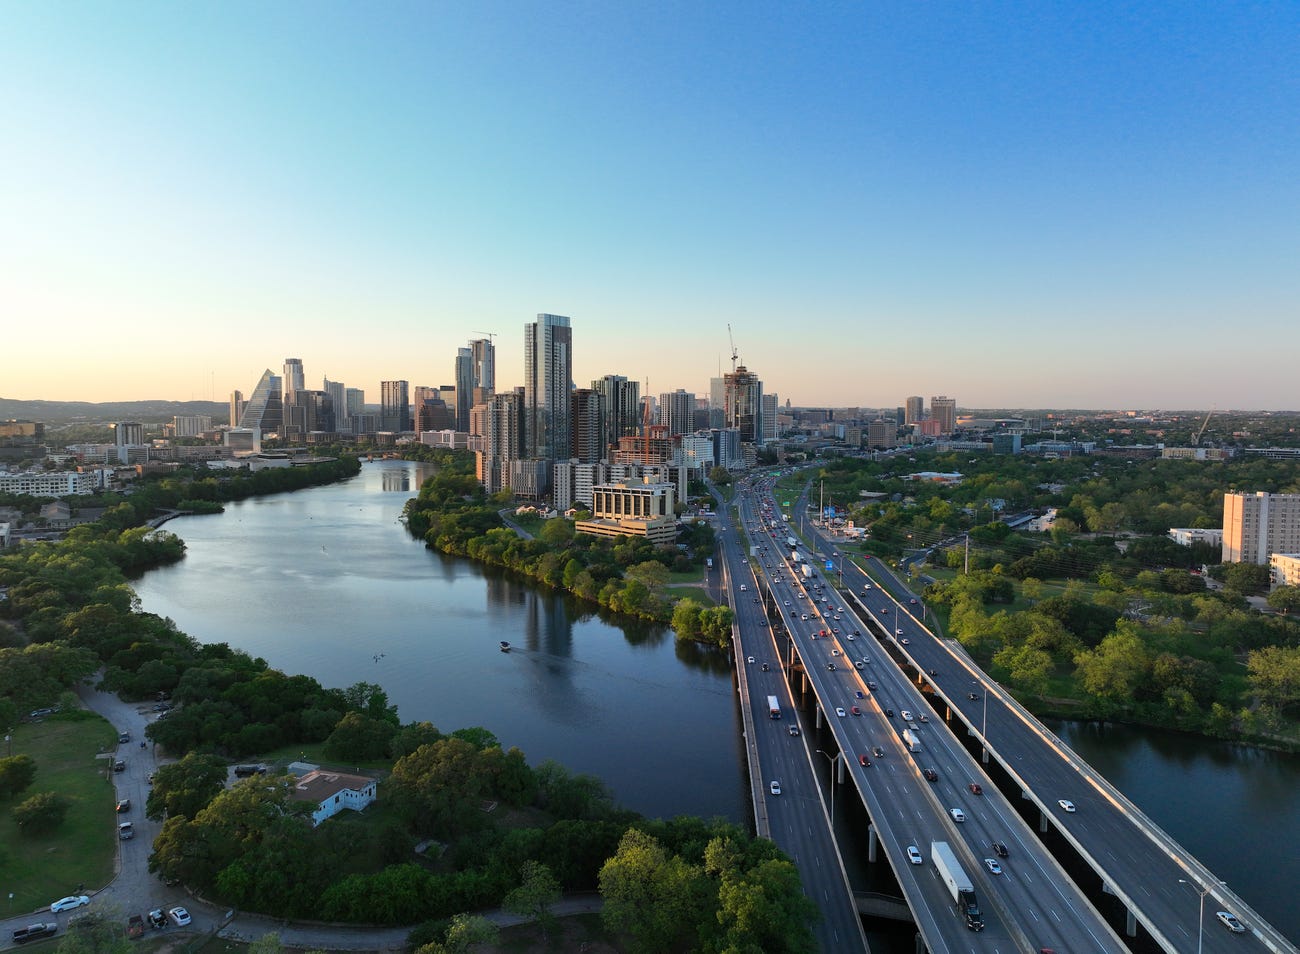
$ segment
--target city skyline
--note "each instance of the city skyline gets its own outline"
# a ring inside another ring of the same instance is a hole
[[[582,332],[571,361],[577,385],[619,373],[657,394],[681,388],[699,394],[731,368],[731,345],[768,388],[797,405],[891,407],[910,395],[956,394],[960,407],[1124,407],[1293,409],[1290,360],[1299,277],[1300,187],[1294,177],[1300,122],[1294,55],[1300,6],[1214,7],[1171,3],[1007,6],[691,5],[597,8],[562,4],[471,7],[211,4],[177,8],[152,2],[95,7],[9,6],[0,15],[1,105],[17,133],[0,158],[9,214],[0,228],[7,357],[0,396],[17,400],[226,400],[290,354],[304,356],[309,388],[327,376],[377,395],[385,379],[435,387],[454,382],[457,349],[492,334],[500,392],[525,383],[523,327],[541,312],[568,315]],[[1249,328],[1271,347],[1247,349],[1231,328]]]

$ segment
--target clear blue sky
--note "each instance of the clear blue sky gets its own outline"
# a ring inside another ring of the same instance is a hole
[[[0,308],[4,329],[0,397],[35,399],[224,398],[288,356],[302,357],[312,386],[325,374],[377,396],[381,378],[450,384],[455,349],[482,330],[498,334],[498,387],[522,383],[522,326],[542,310],[573,317],[577,384],[610,372],[699,393],[729,360],[728,322],[743,362],[794,404],[897,406],[908,394],[951,394],[961,406],[1300,408],[1295,385],[1300,323],[1300,4],[1167,2],[865,3],[157,3],[9,3],[0,8]]]

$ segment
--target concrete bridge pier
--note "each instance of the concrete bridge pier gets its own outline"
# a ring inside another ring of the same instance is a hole
[[[819,729],[822,727],[823,711],[820,703],[816,703],[814,707],[815,713],[815,728]]]
[[[1137,937],[1138,923],[1134,911],[1126,905],[1125,908],[1125,930],[1128,937]],[[1109,883],[1103,881],[1102,888],[1103,893],[1115,896],[1115,893]]]
[[[919,933],[914,936],[914,948],[915,954],[927,954],[927,950],[924,940]]]
[[[1044,834],[1048,832],[1049,828],[1049,819],[1045,812],[1040,811],[1039,824],[1039,830],[1040,834]]]
[[[868,861],[873,864],[877,861],[878,847],[879,840],[876,834],[875,825],[868,824]]]

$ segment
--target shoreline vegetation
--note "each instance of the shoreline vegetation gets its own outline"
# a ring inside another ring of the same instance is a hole
[[[46,711],[16,732],[16,753],[0,759],[7,830],[25,849],[0,854],[0,880],[28,886],[17,900],[28,910],[46,900],[42,877],[20,869],[32,858],[77,857],[87,877],[109,868],[116,844],[100,834],[113,794],[69,800],[59,797],[39,758],[44,737],[67,722],[95,718],[79,709],[73,687],[103,669],[99,687],[129,701],[169,700],[170,712],[147,727],[145,737],[176,760],[159,769],[144,810],[164,824],[148,859],[149,870],[226,904],[283,917],[375,924],[417,924],[409,940],[428,954],[492,927],[465,912],[501,907],[523,913],[544,931],[555,922],[550,909],[564,892],[600,891],[603,925],[625,950],[808,950],[816,909],[801,893],[797,869],[775,846],[728,822],[688,817],[652,821],[615,805],[602,782],[549,761],[531,767],[517,747],[505,751],[489,730],[473,726],[445,733],[428,722],[402,723],[381,687],[366,683],[327,689],[308,676],[286,674],[225,643],[204,643],[178,630],[173,622],[142,611],[127,579],[152,567],[184,558],[184,543],[172,533],[147,526],[149,518],[198,500],[205,509],[229,500],[344,480],[361,470],[356,457],[226,478],[191,470],[143,483],[128,497],[105,496],[103,519],[73,528],[63,540],[20,547],[0,558],[0,724],[17,725],[26,712]],[[274,773],[225,785],[227,763],[267,753],[308,749],[334,765],[363,766],[381,780],[380,799],[361,813],[346,812],[313,829],[289,797],[291,777]],[[608,593],[604,606],[646,619],[663,612],[655,560],[635,545],[584,566],[583,592]],[[104,739],[84,732],[84,759],[93,759]]]

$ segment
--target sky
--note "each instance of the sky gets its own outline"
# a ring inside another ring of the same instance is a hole
[[[1300,408],[1296,370],[1300,322],[1300,4],[1284,2],[673,2],[101,2],[0,4],[0,398],[61,400],[218,399],[299,356],[313,387],[326,375],[378,398],[381,379],[450,385],[456,349],[489,331],[496,336],[498,389],[523,384],[523,327],[542,311],[572,317],[576,385],[613,372],[648,383],[649,392],[706,390],[735,352],[785,404],[896,407],[909,395],[952,395],[960,408]]]

